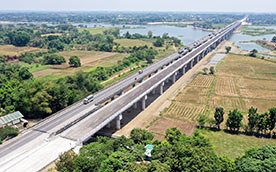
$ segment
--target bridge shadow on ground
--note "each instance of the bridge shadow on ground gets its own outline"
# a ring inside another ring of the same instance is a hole
[[[142,108],[142,103],[143,102],[139,101],[137,103],[137,108],[134,108],[134,106],[131,107],[124,112],[122,114],[123,117],[120,123],[122,128],[125,126],[141,113],[143,111]],[[107,127],[107,126],[102,129],[97,133],[93,136],[101,136],[116,137],[120,137],[113,134],[117,131],[118,131],[116,128],[116,120],[113,120],[110,124],[110,128]],[[147,95],[146,106],[148,106],[157,99],[160,95],[160,89],[159,87],[155,89],[155,94],[152,92]],[[169,89],[169,87],[173,85],[173,83],[170,79],[170,81],[166,82],[163,88],[164,90],[164,92]],[[183,75],[177,75],[176,77],[176,81],[177,80]],[[150,123],[150,121],[147,122]]]

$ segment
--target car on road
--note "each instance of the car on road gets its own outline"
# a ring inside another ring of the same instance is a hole
[[[139,70],[138,73],[141,74],[143,73],[143,70]]]
[[[83,100],[83,104],[87,104],[93,101],[94,99],[94,95],[90,95],[88,96]]]

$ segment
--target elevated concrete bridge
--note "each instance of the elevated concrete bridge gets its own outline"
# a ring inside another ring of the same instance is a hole
[[[166,81],[171,80],[172,83],[176,82],[177,75],[183,75],[202,59],[204,56],[214,49],[224,40],[230,37],[231,33],[238,27],[240,26],[241,22],[239,21],[234,23],[219,31],[217,35],[213,37],[206,42],[201,44],[199,47],[194,49],[189,53],[183,56],[178,56],[177,58],[173,59],[163,66],[156,68],[151,72],[144,74],[139,80],[141,83],[133,88],[127,92],[92,114],[71,128],[61,134],[61,136],[77,141],[81,143],[87,140],[105,126],[109,128],[109,123],[114,120],[116,120],[116,128],[120,130],[120,120],[123,118],[122,113],[128,109],[132,107],[137,108],[137,102],[141,100],[142,109],[146,108],[147,95],[151,93],[157,93],[161,95],[163,92],[163,87]],[[144,81],[143,78],[148,76],[148,79]],[[134,85],[136,83],[130,83]]]
[[[80,146],[101,129],[105,127],[109,127],[111,122],[115,122],[117,130],[121,128],[121,121],[123,117],[122,113],[130,108],[138,108],[137,103],[141,104],[141,109],[145,109],[147,104],[149,94],[157,94],[161,95],[164,91],[164,85],[169,82],[173,84],[179,78],[192,68],[196,64],[207,54],[218,46],[224,40],[230,37],[233,31],[241,25],[242,20],[231,24],[212,35],[207,36],[205,40],[193,47],[191,51],[184,55],[180,55],[176,53],[151,65],[143,70],[142,74],[136,73],[117,83],[95,94],[95,100],[91,103],[83,106],[82,102],[78,102],[46,119],[37,125],[29,129],[19,136],[0,146],[0,171],[6,172],[11,171],[29,171],[27,172],[37,171],[56,159],[61,152]],[[100,106],[108,101],[105,106]]]

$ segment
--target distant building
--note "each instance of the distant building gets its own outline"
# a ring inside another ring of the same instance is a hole
[[[15,111],[17,112],[14,112],[10,114],[0,117],[0,128],[7,126],[11,126],[17,128],[22,128],[26,126],[28,122],[28,121],[22,118],[24,117],[19,111]]]

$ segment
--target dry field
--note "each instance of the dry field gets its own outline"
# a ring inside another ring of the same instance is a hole
[[[88,51],[63,51],[65,52],[60,52],[59,55],[64,56],[67,62],[66,64],[58,65],[52,65],[51,64],[50,69],[46,69],[34,72],[33,75],[38,78],[38,77],[42,77],[52,75],[53,77],[57,77],[70,75],[75,73],[79,71],[90,71],[94,69],[98,66],[110,66],[116,64],[118,60],[119,60],[123,59],[126,55],[127,54],[110,53],[106,52]],[[68,63],[69,59],[72,56],[77,56],[80,58],[82,66],[78,68],[74,68],[70,67]]]
[[[162,140],[164,140],[164,136],[165,136],[166,129],[175,127],[179,129],[188,136],[192,136],[195,129],[196,129],[196,125],[192,123],[187,121],[179,120],[163,117],[162,117],[155,122],[149,127],[149,131],[153,132],[155,136],[155,139]],[[164,127],[165,126],[167,127]]]
[[[128,39],[116,39],[114,42],[118,43],[123,46],[128,47],[138,46],[142,46],[146,45],[150,47],[151,47],[153,46],[151,42],[147,41],[140,40]]]
[[[42,49],[33,47],[16,47],[12,45],[0,45],[0,56],[5,55],[14,56],[18,55],[22,53],[30,52],[34,53],[43,51],[47,51],[46,49]]]
[[[178,94],[165,113],[165,116],[175,119],[187,119],[196,122],[200,114],[206,114],[213,118],[214,109],[217,107],[223,107],[227,114],[229,110],[232,110],[238,108],[245,116],[250,106],[257,107],[261,113],[272,107],[276,107],[276,64],[259,59],[238,55],[227,55],[217,66],[217,71],[215,76],[205,75],[200,74],[187,86]]]

